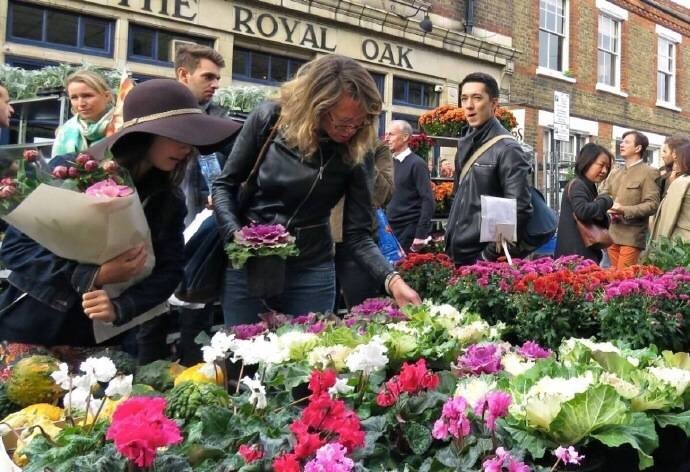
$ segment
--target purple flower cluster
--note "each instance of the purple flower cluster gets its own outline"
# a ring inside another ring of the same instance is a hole
[[[497,372],[502,369],[501,362],[501,349],[495,344],[488,343],[486,344],[475,344],[469,347],[463,355],[458,358],[457,363],[457,367],[460,372],[468,374],[479,375],[483,373],[488,374],[492,374]]]
[[[673,299],[688,299],[688,295],[687,290],[678,290],[678,288],[684,285],[690,285],[690,274],[685,268],[679,268],[658,276],[651,275],[633,279],[629,279],[610,283],[604,290],[604,301],[608,301],[615,298],[636,295],[640,295],[658,298]]]
[[[315,458],[306,464],[304,470],[306,472],[350,472],[354,467],[354,461],[346,457],[347,448],[338,443],[330,443],[323,446],[317,450]]]
[[[354,306],[344,320],[346,326],[350,327],[361,320],[369,320],[376,318],[383,317],[385,321],[402,321],[407,320],[407,316],[402,313],[393,303],[392,299],[382,298],[372,298],[366,300],[359,305]]]
[[[509,472],[530,472],[529,466],[515,458],[507,451],[502,447],[498,447],[495,452],[495,457],[485,460],[482,465],[483,472],[501,472],[505,469]]]
[[[552,353],[550,350],[542,347],[534,341],[525,341],[521,347],[517,349],[517,353],[523,357],[527,359],[535,359],[548,358]]]
[[[268,329],[267,323],[262,321],[254,324],[248,324],[236,325],[230,328],[237,339],[244,340],[250,339],[264,332]]]
[[[285,227],[280,224],[270,225],[254,224],[241,228],[235,238],[235,243],[251,247],[271,247],[282,246],[294,243],[295,239],[287,231]]]

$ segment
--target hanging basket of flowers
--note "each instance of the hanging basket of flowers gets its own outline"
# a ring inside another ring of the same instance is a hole
[[[442,105],[421,115],[419,119],[419,125],[426,134],[433,136],[439,136],[458,137],[463,129],[468,125],[463,108],[450,105]],[[510,131],[517,126],[517,120],[510,110],[498,106],[495,112],[495,116],[501,123],[503,127]]]

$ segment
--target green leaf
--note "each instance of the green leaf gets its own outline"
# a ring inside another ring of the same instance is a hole
[[[491,439],[487,438],[478,438],[476,442],[470,445],[463,453],[460,457],[460,470],[469,470],[475,467],[478,460],[488,452],[493,450],[493,443]]]
[[[685,432],[686,436],[690,437],[690,411],[684,411],[679,413],[669,413],[659,414],[655,415],[656,422],[663,428],[669,426],[675,426],[681,429]]]
[[[591,354],[592,358],[598,362],[604,369],[617,375],[625,379],[631,372],[636,370],[636,367],[632,365],[629,361],[619,354],[614,352],[592,351]]]
[[[462,470],[458,467],[460,467],[461,463],[455,448],[451,445],[448,446],[437,451],[437,452],[434,458],[444,466],[449,467],[454,469],[452,470]]]
[[[578,394],[572,399],[562,404],[561,409],[549,426],[549,431],[553,437],[563,444],[577,444],[594,431],[603,426],[621,424],[626,421],[626,414],[628,407],[621,399],[619,395],[612,387],[605,385],[598,385]]]
[[[674,353],[671,351],[663,351],[662,354],[664,360],[667,366],[680,368],[686,370],[690,370],[690,354],[686,352],[682,352]]]
[[[508,433],[515,443],[515,445],[528,451],[533,458],[538,459],[543,457],[547,449],[551,449],[557,446],[553,442],[543,438],[537,430],[531,428],[525,429],[516,424],[509,424],[500,420],[498,423],[500,429]]]
[[[658,439],[653,420],[644,413],[631,413],[628,424],[608,425],[603,427],[591,436],[609,447],[617,447],[624,444],[628,444],[638,451],[639,465],[641,470],[645,469],[652,466],[654,462],[652,456],[653,451],[658,447]]]
[[[432,440],[431,431],[426,427],[418,423],[410,422],[412,423],[405,423],[403,429],[406,441],[414,453],[421,456],[430,447]]]

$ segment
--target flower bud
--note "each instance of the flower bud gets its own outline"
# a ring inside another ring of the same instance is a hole
[[[97,161],[93,160],[89,160],[84,164],[84,168],[87,172],[91,172],[95,171],[98,167],[98,165]]]
[[[34,162],[38,159],[39,155],[38,151],[35,149],[28,149],[24,150],[23,155],[24,159],[28,162]]]
[[[118,172],[119,171],[119,167],[118,163],[112,160],[109,160],[104,163],[103,164],[103,168],[106,173],[110,174],[114,174]]]
[[[75,167],[69,167],[67,172],[69,177],[71,178],[75,178],[79,176],[79,170]]]
[[[53,169],[52,173],[53,177],[54,177],[58,179],[63,179],[67,178],[68,172],[67,167],[63,166],[57,166]]]
[[[78,165],[83,166],[85,166],[86,163],[91,160],[91,156],[85,153],[79,153],[76,158],[75,161]]]

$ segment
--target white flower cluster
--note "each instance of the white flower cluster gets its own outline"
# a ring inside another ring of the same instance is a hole
[[[481,377],[467,377],[459,382],[456,388],[454,395],[455,397],[462,396],[468,403],[474,409],[478,402],[490,392],[497,389],[497,383],[493,377]]]
[[[365,375],[369,375],[374,372],[385,368],[390,359],[386,356],[387,348],[379,336],[375,336],[366,344],[358,345],[348,356],[345,361],[346,365],[351,372],[356,372],[360,371]]]
[[[80,364],[80,370],[84,375],[70,376],[67,363],[59,364],[58,369],[51,374],[52,379],[63,389],[67,391],[64,398],[64,406],[75,411],[81,411],[90,413],[95,415],[100,409],[105,399],[117,396],[126,397],[130,395],[132,387],[133,375],[117,375],[117,369],[112,360],[106,357],[90,357]],[[105,390],[105,397],[98,399],[93,398],[92,389],[99,382],[110,382]]]

